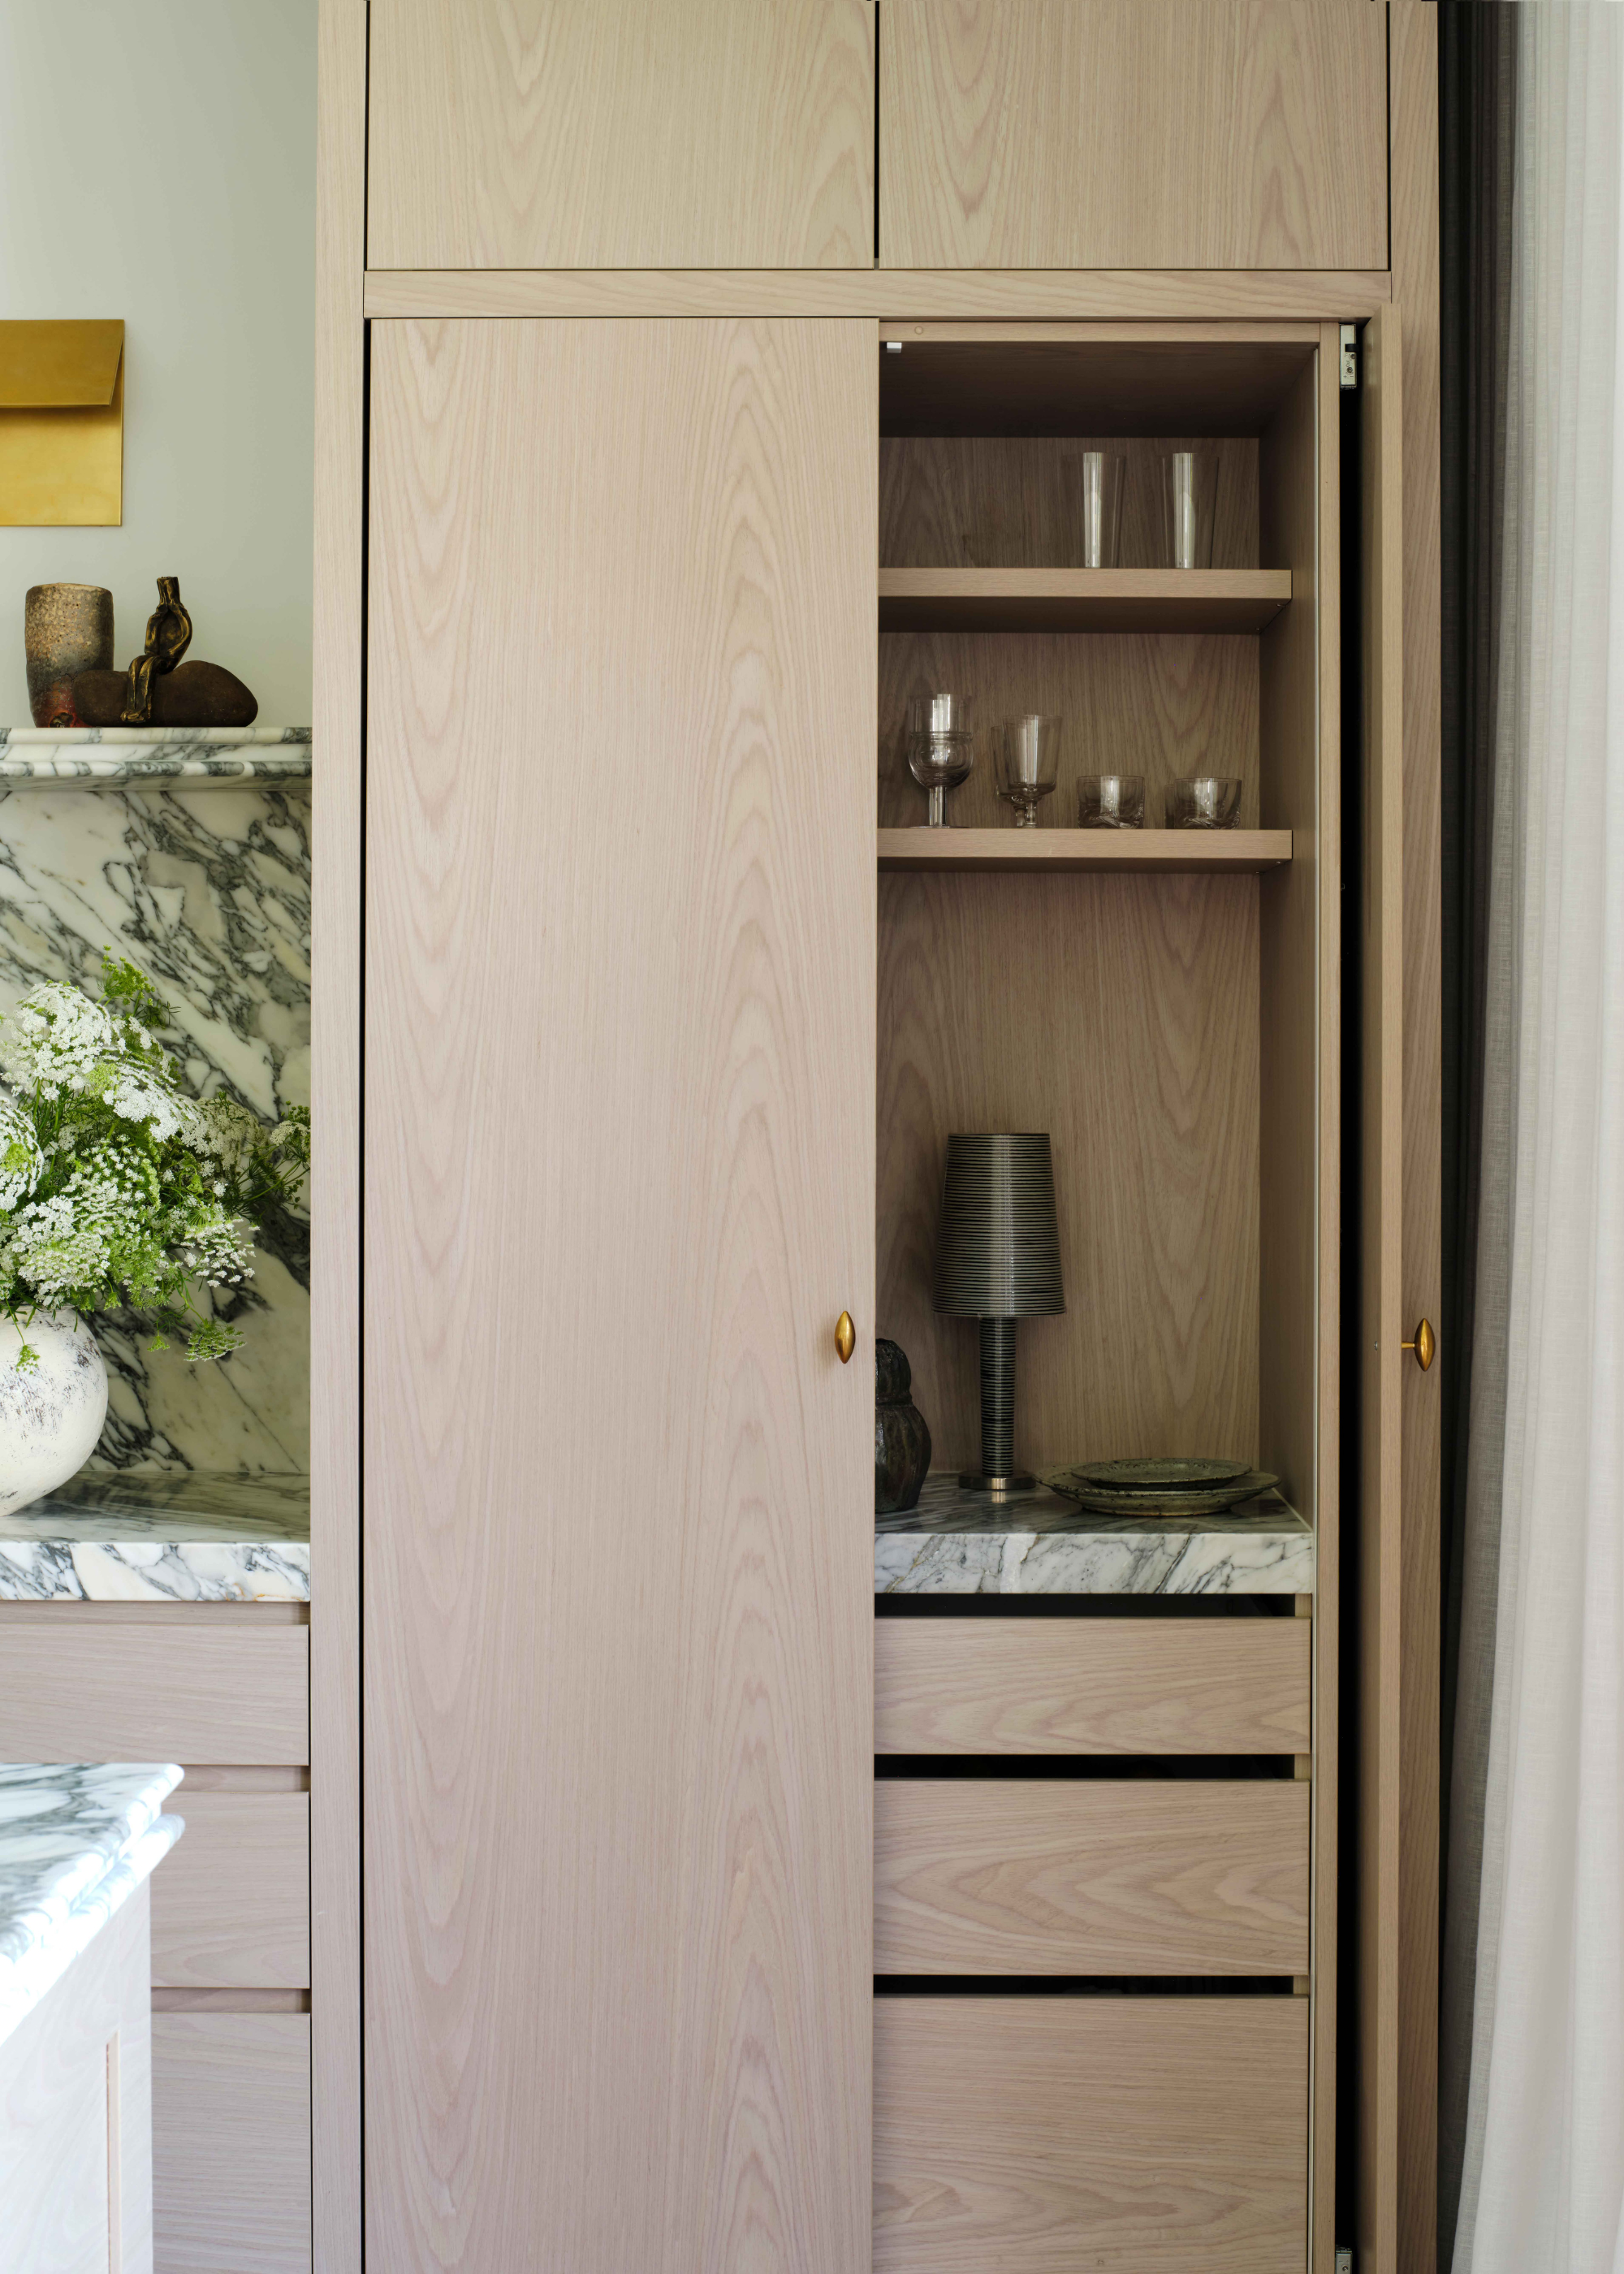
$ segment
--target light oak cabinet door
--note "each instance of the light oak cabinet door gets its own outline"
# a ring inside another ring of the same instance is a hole
[[[366,2212],[369,2259],[388,2268],[811,2274],[866,2263],[870,2168],[873,1611],[870,1530],[876,1040],[876,333],[871,322],[605,320],[373,326],[368,699],[364,1602]],[[861,1329],[854,1361],[840,1364],[834,1329],[848,1308]]]
[[[884,267],[1031,268],[1382,268],[1387,263],[1387,10],[1373,0],[885,0],[881,9],[880,260]]]
[[[154,2274],[308,2274],[312,2263],[310,2016],[298,2013],[164,2013],[152,2019],[154,2233]]]
[[[775,0],[766,7],[718,0],[370,0],[367,255],[372,267],[870,267],[874,245],[874,0]]]

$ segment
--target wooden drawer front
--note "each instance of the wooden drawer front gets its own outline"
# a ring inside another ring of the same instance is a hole
[[[213,1631],[134,1623],[69,1628],[70,1606],[60,1630],[40,1623],[0,1627],[0,1758],[46,1763],[112,1760],[298,1765],[308,1761],[308,1629],[290,1624],[258,1631],[232,1623]]]
[[[308,2274],[311,2260],[310,2024],[307,2014],[160,2014],[153,2022],[154,2274]]]
[[[1307,2255],[1308,2014],[1305,1999],[1021,1999],[879,1996],[875,2008],[874,2274],[1298,2274]]]
[[[1307,1619],[1134,1620],[937,1619],[882,1617],[876,1622],[876,1751],[883,1754],[1278,1754],[1306,1752],[1310,1744],[1310,1623]]]
[[[184,1782],[169,1805],[184,1818],[186,1832],[154,1881],[152,1978],[155,1986],[306,1987],[309,1984],[309,1801],[305,1793],[188,1792]]]
[[[1309,1788],[1305,1782],[989,1781],[882,1779],[875,1791],[875,1969],[877,1974],[1294,1975],[1308,1970]]]

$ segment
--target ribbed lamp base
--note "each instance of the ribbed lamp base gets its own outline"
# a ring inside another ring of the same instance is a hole
[[[980,1377],[981,1415],[981,1468],[978,1473],[961,1472],[959,1481],[965,1488],[996,1494],[1033,1487],[1035,1478],[1017,1471],[1012,1452],[1017,1319],[984,1317],[980,1320]]]

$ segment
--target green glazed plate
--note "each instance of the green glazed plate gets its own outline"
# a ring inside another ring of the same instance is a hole
[[[1071,1472],[1079,1482],[1101,1490],[1178,1490],[1209,1489],[1235,1482],[1251,1472],[1246,1462],[1205,1457],[1139,1457],[1080,1465]]]
[[[1184,1518],[1222,1513],[1271,1489],[1279,1480],[1272,1472],[1248,1471],[1221,1483],[1128,1492],[1102,1490],[1085,1480],[1081,1470],[1063,1468],[1045,1472],[1042,1480],[1050,1489],[1078,1502],[1091,1512],[1126,1519],[1161,1516]]]

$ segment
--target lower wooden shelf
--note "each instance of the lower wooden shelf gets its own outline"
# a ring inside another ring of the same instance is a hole
[[[1294,850],[1290,830],[1224,831],[974,828],[880,828],[876,832],[878,868],[883,871],[1093,872],[1126,874],[1150,872],[1256,873],[1290,862]]]

